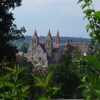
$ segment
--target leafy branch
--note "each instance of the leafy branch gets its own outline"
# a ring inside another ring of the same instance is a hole
[[[89,23],[86,27],[87,33],[88,31],[91,38],[92,42],[96,43],[100,42],[100,11],[95,11],[94,7],[92,3],[92,0],[79,0],[78,3],[82,3],[81,7],[83,10],[83,12],[85,15],[84,19],[86,19],[90,22]]]

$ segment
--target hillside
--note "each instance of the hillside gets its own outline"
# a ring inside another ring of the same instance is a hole
[[[13,44],[17,46],[19,50],[25,47],[28,48],[32,38],[31,36],[25,36],[25,38],[23,39],[18,40],[13,42]],[[67,41],[69,40],[67,39],[70,39],[75,42],[90,42],[90,39],[88,38],[74,37],[60,37],[60,43],[63,44]],[[41,35],[39,39],[41,43],[44,43],[45,42],[45,38],[47,37],[42,36]],[[55,39],[55,36],[53,36],[53,43]]]

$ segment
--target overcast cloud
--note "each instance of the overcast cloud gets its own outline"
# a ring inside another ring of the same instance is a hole
[[[21,7],[15,9],[14,13],[15,19],[16,17],[15,23],[19,26],[17,27],[25,26],[25,27],[27,31],[25,34],[26,35],[33,35],[35,28],[37,31],[39,36],[43,35],[46,36],[49,29],[50,28],[52,35],[56,35],[57,30],[59,29],[60,33],[61,36],[65,36],[84,37],[88,37],[88,35],[85,28],[87,21],[83,21],[83,18],[84,16],[81,9],[79,4],[77,4],[77,1],[79,0],[28,0],[23,0],[22,5]],[[100,8],[99,6],[100,2],[99,0],[95,2],[95,0],[93,0],[95,5],[95,7],[98,11]]]

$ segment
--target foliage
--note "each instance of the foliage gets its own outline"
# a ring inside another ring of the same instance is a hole
[[[55,83],[57,83],[61,85],[60,89],[57,93],[52,96],[52,99],[80,99],[82,98],[82,94],[81,89],[79,91],[77,88],[81,83],[80,78],[82,74],[81,72],[80,74],[80,69],[77,65],[76,60],[77,57],[78,59],[81,55],[80,51],[79,53],[78,50],[79,52],[78,48],[74,48],[74,50],[73,54],[69,51],[73,51],[72,47],[66,46],[68,47],[65,47],[64,55],[60,61],[59,60],[59,64],[52,64],[49,66],[48,67],[46,71],[47,72],[53,69],[54,70],[54,74],[52,80]]]
[[[25,52],[23,53],[27,53],[28,52],[28,48],[29,46],[28,45],[30,44],[24,44],[26,43],[22,44],[21,48],[18,50]]]
[[[96,49],[97,48],[96,44],[97,45],[99,46],[100,40],[100,11],[95,11],[94,6],[93,8],[92,0],[79,0],[78,4],[79,3],[83,2],[81,3],[83,3],[81,6],[84,11],[83,13],[85,13],[85,17],[83,18],[87,18],[89,22],[89,23],[86,28],[89,33],[93,43],[94,43],[91,47],[93,48],[91,49],[90,47],[89,55],[88,55],[84,57],[85,61],[85,65],[83,64],[84,69],[85,69],[87,81],[84,77],[82,78],[86,81],[82,82],[84,83],[85,91],[88,91],[88,95],[89,96],[85,95],[87,100],[98,99],[100,99],[100,84],[99,86],[100,82],[100,61],[99,63],[100,59],[99,49],[100,48]],[[82,86],[81,84],[80,88]]]
[[[5,66],[4,68],[5,72],[4,75],[0,76],[0,98],[3,99],[3,98],[9,100],[20,100],[18,99],[23,100],[25,100],[25,97],[26,99],[28,92],[29,94],[28,90],[30,86],[29,85],[25,85],[25,83],[24,79],[20,77],[20,74],[26,69],[24,67],[20,67],[15,65],[13,68]]]
[[[41,99],[45,100],[49,100],[53,94],[54,95],[60,88],[60,86],[59,85],[52,82],[51,83],[51,79],[53,76],[54,72],[55,71],[51,70],[46,77],[41,77],[33,74],[33,76],[35,80],[35,85],[34,83],[35,86],[40,88],[41,92],[41,94],[38,93],[37,95],[37,99],[39,100],[43,100]]]
[[[90,82],[91,82],[92,85],[96,96],[98,96],[99,100],[100,98],[100,62],[92,56],[86,56],[87,61],[88,61],[91,66],[90,68],[88,67],[87,66],[87,71],[86,69],[88,77]]]
[[[76,90],[78,85],[79,87],[77,88],[84,88],[83,92],[87,100],[98,99],[100,99],[100,64],[100,60],[99,55],[100,57],[99,48],[98,50],[95,48],[94,52],[90,52],[90,55],[83,57],[82,59],[80,53],[78,53],[78,49],[76,49],[72,55],[71,51],[73,49],[69,47],[67,48],[66,48],[64,57],[63,57],[58,65],[55,65],[58,67],[51,68],[49,67],[51,71],[47,73],[45,77],[38,76],[34,74],[32,75],[33,77],[24,72],[25,68],[14,65],[16,66],[12,67],[14,68],[5,66],[6,67],[2,67],[2,74],[0,77],[0,99],[15,100],[24,100],[30,98],[30,99],[34,98],[33,91],[35,87],[34,86],[38,87],[37,90],[39,89],[40,92],[35,91],[36,93],[36,99],[41,100],[41,99],[46,100],[50,99],[51,97],[56,98],[81,98],[81,91]],[[17,51],[16,47],[11,44],[12,41],[21,37],[23,37],[22,32],[25,32],[25,29],[23,27],[19,30],[18,30],[16,25],[12,23],[14,20],[13,15],[10,11],[11,8],[15,10],[15,7],[19,7],[21,4],[21,0],[13,0],[15,1],[9,0],[10,1],[5,0],[1,0],[0,3],[0,64],[3,59],[11,60],[14,59]],[[93,43],[99,43],[100,41],[100,11],[95,11],[92,2],[92,0],[79,0],[78,4],[79,3],[83,2],[85,4],[82,4],[83,13],[85,13],[85,17],[83,17],[88,19],[89,23],[86,28],[90,35]],[[82,75],[81,75],[79,67],[78,67],[76,62],[78,57],[80,57],[79,62],[82,68],[82,72],[84,71],[85,75],[82,73]],[[81,77],[84,76],[83,78],[80,82],[80,77]],[[26,47],[22,49],[26,52]],[[34,78],[35,80],[35,85],[34,82]],[[58,84],[54,84],[57,83],[59,83]],[[60,91],[57,90],[61,89],[60,90]],[[56,95],[53,94],[57,93],[56,94]],[[54,72],[55,69],[55,74]],[[82,84],[81,83],[82,80]]]
[[[19,7],[21,4],[22,0],[12,0],[14,1],[10,0],[0,0],[0,63],[1,63],[3,59],[10,60],[15,59],[16,54],[17,50],[16,48],[12,43],[12,41],[21,38],[19,37],[23,37],[22,33],[25,32],[25,28],[23,26],[21,29],[17,29],[17,26],[14,24],[13,23],[14,19],[13,14],[11,11],[12,8],[14,11],[15,7]]]
[[[84,96],[85,96],[87,100],[89,100],[94,99],[92,100],[96,99],[100,99],[99,96],[99,94],[95,92],[98,91],[99,93],[100,89],[100,85],[99,87],[100,81],[100,76],[99,78],[100,74],[100,62],[98,61],[97,60],[94,56],[88,55],[89,56],[85,56],[84,59],[83,57],[84,63],[81,63],[82,67],[84,68],[85,74],[81,81],[84,83],[79,86],[80,88],[84,88],[84,92],[83,90]]]
[[[81,7],[84,11],[83,12],[85,15],[84,19],[85,18],[87,18],[89,22],[89,23],[86,27],[87,32],[89,32],[89,34],[93,42],[100,42],[100,11],[95,11],[94,7],[92,3],[92,0],[79,0],[78,3],[83,3],[81,6]]]

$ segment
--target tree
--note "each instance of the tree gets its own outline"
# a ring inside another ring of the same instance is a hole
[[[15,59],[17,50],[16,48],[12,43],[12,41],[20,38],[23,37],[22,33],[25,32],[25,28],[23,27],[20,28],[22,29],[17,29],[17,26],[13,23],[14,19],[13,14],[10,9],[13,9],[14,11],[15,7],[17,7],[21,6],[21,4],[22,0],[0,0],[0,62],[1,64],[2,60],[7,59],[5,60],[10,60]]]
[[[66,48],[65,46],[64,52],[65,50],[64,55],[61,59],[59,64],[56,65],[56,64],[48,66],[47,70],[45,71],[48,72],[48,70],[55,69],[54,72],[54,74],[52,80],[55,83],[57,83],[61,85],[60,89],[53,97],[52,95],[52,99],[60,99],[58,98],[63,99],[81,99],[82,97],[81,93],[82,94],[81,90],[78,90],[77,87],[81,84],[80,77],[81,76],[79,72],[80,72],[80,69],[78,67],[76,61],[75,63],[76,58],[80,57],[81,55],[81,54],[78,49],[79,48],[74,48],[74,51],[72,55],[73,48],[68,46]]]
[[[28,47],[26,43],[22,44],[22,45],[20,49],[20,51],[24,51],[22,52],[26,53],[28,52]]]
[[[60,86],[59,85],[52,82],[51,78],[52,80],[53,74],[54,74],[54,69],[51,70],[47,74],[46,76],[42,76],[42,77],[38,76],[37,75],[33,74],[33,77],[35,81],[35,84],[34,84],[36,87],[39,87],[39,92],[37,93],[38,95],[37,95],[37,99],[36,100],[49,100],[53,94],[54,95],[60,89]],[[40,93],[40,94],[39,94]]]
[[[85,75],[82,80],[83,83],[85,83],[80,86],[81,87],[85,88],[86,98],[88,100],[100,99],[100,84],[99,86],[100,82],[100,58],[99,49],[98,51],[95,47],[96,45],[99,46],[100,42],[100,11],[96,11],[94,8],[92,1],[93,0],[79,0],[78,3],[82,3],[82,5],[81,6],[84,11],[83,11],[85,15],[84,19],[85,18],[88,18],[86,19],[90,22],[89,23],[86,27],[88,33],[89,31],[90,38],[91,36],[92,44],[92,49],[90,49],[89,54],[85,56],[83,60],[86,62],[81,65],[84,67],[85,71]]]

